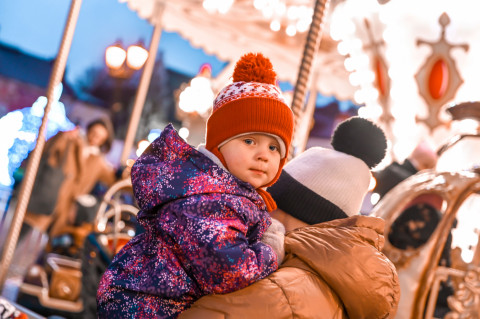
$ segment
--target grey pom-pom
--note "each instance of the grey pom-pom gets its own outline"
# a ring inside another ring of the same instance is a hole
[[[335,150],[357,157],[364,161],[371,170],[373,168],[381,162],[385,156],[387,145],[386,137],[382,129],[371,121],[357,116],[356,117],[352,117],[340,123],[335,130],[331,140],[331,144]]]

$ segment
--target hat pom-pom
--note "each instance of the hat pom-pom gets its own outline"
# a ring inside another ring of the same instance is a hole
[[[333,134],[331,144],[335,150],[357,157],[364,161],[371,170],[373,168],[382,161],[385,156],[387,145],[385,134],[381,128],[371,121],[360,117],[352,117],[338,125]]]
[[[244,81],[245,82],[254,82],[265,83],[275,85],[276,78],[276,74],[273,68],[272,64],[270,60],[260,53],[248,53],[243,55],[240,59],[236,64],[233,74],[233,81],[236,82]]]

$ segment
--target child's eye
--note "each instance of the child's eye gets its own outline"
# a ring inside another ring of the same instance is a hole
[[[248,139],[244,139],[244,143],[246,143],[248,145],[252,145],[254,143],[253,139],[246,138]]]
[[[275,145],[270,145],[269,148],[271,151],[279,151],[279,147]]]

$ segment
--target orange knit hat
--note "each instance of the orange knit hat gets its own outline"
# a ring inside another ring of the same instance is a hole
[[[259,53],[247,53],[240,58],[235,67],[233,75],[233,83],[225,87],[214,100],[213,111],[207,122],[206,139],[206,149],[213,153],[225,164],[223,157],[218,150],[221,145],[235,137],[250,133],[264,133],[275,136],[280,143],[282,159],[276,177],[267,186],[272,185],[277,179],[286,160],[293,133],[294,120],[292,111],[286,103],[282,93],[276,85],[276,74],[269,59]]]

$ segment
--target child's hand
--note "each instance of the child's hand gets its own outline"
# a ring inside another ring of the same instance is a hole
[[[272,223],[262,237],[261,242],[268,245],[272,247],[275,252],[277,256],[278,265],[282,264],[285,254],[284,247],[285,229],[284,225],[276,219],[272,218]]]

